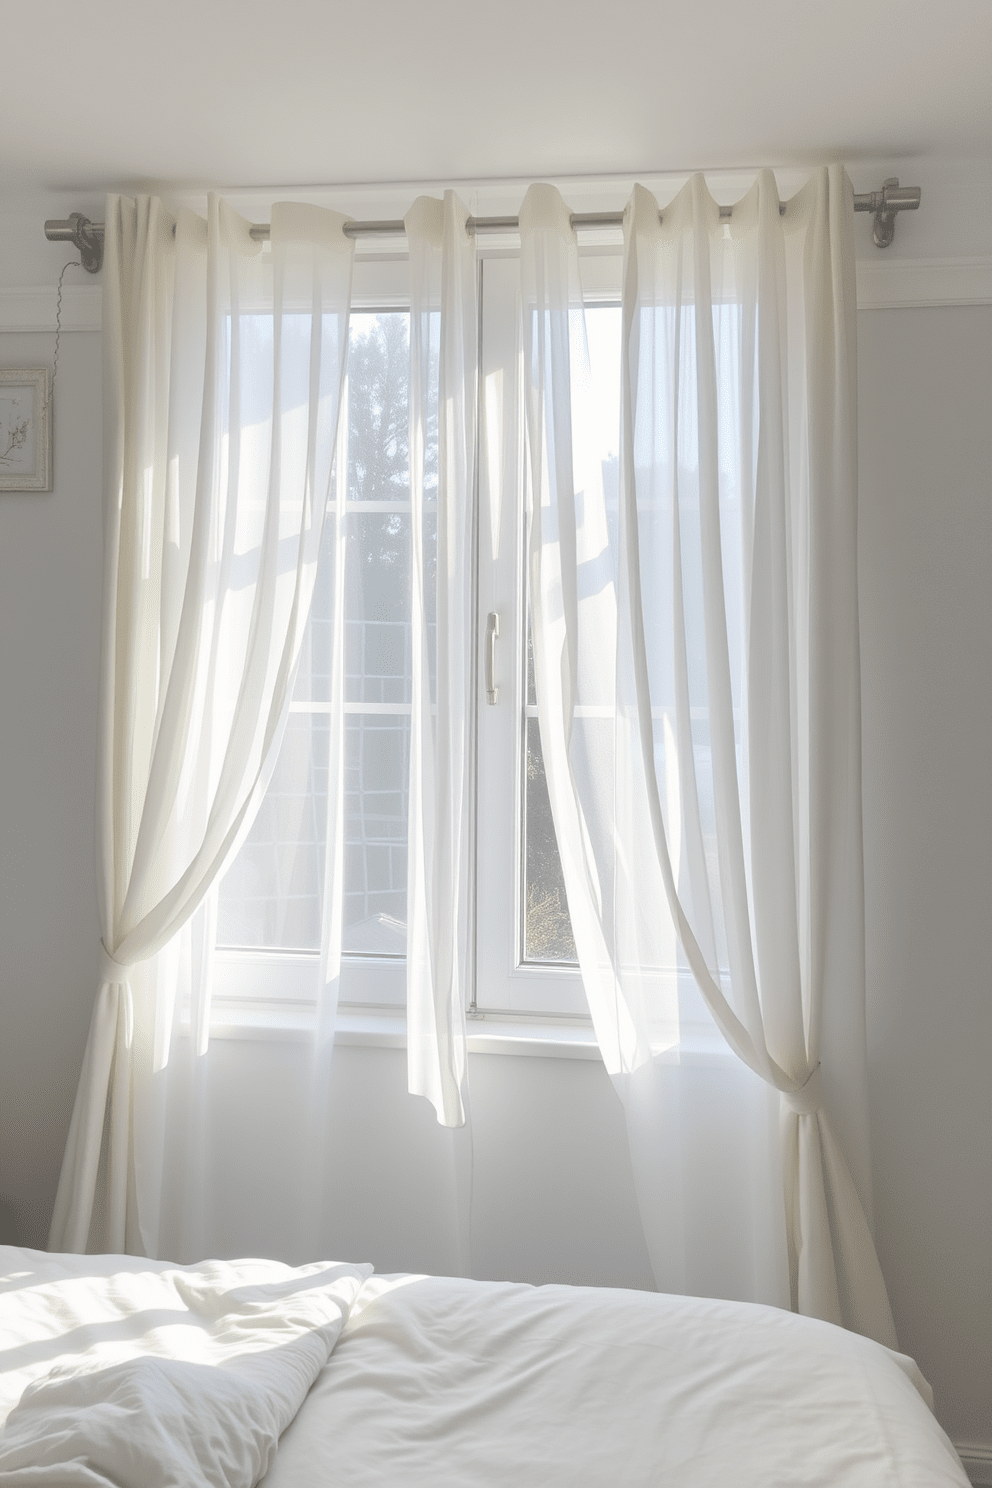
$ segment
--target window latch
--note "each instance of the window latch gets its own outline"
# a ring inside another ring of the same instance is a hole
[[[499,615],[495,612],[489,612],[487,620],[485,658],[485,670],[487,698],[489,705],[495,705],[498,697],[498,689],[495,679],[496,653],[496,642],[499,635]]]

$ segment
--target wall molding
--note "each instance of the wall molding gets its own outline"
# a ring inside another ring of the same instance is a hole
[[[955,1447],[971,1483],[977,1488],[992,1484],[992,1444],[970,1443],[955,1442]]]
[[[857,264],[858,309],[874,309],[992,304],[992,256],[950,259],[859,260]],[[0,288],[0,332],[53,334],[55,329],[56,290],[54,286]],[[66,284],[63,289],[62,332],[93,332],[101,329],[102,289],[99,284]]]
[[[856,265],[858,309],[874,309],[992,304],[992,256],[948,259],[927,259],[859,260]]]

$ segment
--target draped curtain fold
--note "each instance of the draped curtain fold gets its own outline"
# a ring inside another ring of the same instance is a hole
[[[212,195],[206,221],[184,210],[174,219],[156,198],[107,200],[104,278],[105,460],[105,550],[98,798],[101,976],[51,1227],[50,1248],[84,1251],[90,1241],[105,1124],[109,1130],[104,1192],[109,1250],[155,1249],[155,1233],[142,1233],[134,1195],[135,1171],[150,1160],[134,1147],[133,1068],[138,1050],[147,1076],[167,1063],[176,991],[176,937],[201,904],[252,821],[274,765],[306,624],[326,511],[346,358],[353,249],[339,214],[303,205],[277,204],[272,210],[271,253],[250,238],[249,223]],[[189,1009],[194,1043],[204,1048],[210,1014],[205,995]]]
[[[521,212],[525,395],[530,463],[530,596],[541,739],[578,956],[600,1047],[625,1104],[651,1257],[668,1257],[692,1237],[676,1234],[683,1206],[678,1193],[654,1193],[678,1132],[658,1120],[666,1101],[644,1097],[679,1054],[687,966],[729,1048],[781,1097],[783,1212],[793,1307],[895,1344],[895,1332],[866,1214],[826,1109],[828,1103],[863,1151],[864,986],[856,544],[855,309],[851,187],[842,170],[820,171],[781,214],[774,178],[766,171],[726,224],[700,176],[692,179],[660,219],[656,200],[637,187],[625,217],[620,488],[618,510],[608,510],[597,470],[582,456],[582,413],[575,407],[585,356],[579,259],[567,209],[553,187],[531,187]]]
[[[442,200],[420,197],[406,218],[410,257],[410,481],[412,537],[412,687],[407,898],[407,1038],[409,1091],[429,1098],[443,1126],[462,1127],[466,1119],[465,1009],[471,981],[470,830],[473,693],[474,506],[478,353],[477,267],[474,237],[466,230],[468,211],[450,190]]]

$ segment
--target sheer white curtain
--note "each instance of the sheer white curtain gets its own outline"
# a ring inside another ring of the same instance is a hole
[[[50,1247],[84,1251],[93,1242],[94,1205],[103,1211],[97,1238],[107,1249],[157,1251],[161,1174],[161,1077],[169,1062],[181,957],[194,992],[189,1015],[194,1050],[205,1048],[210,1009],[195,990],[210,979],[189,974],[189,960],[211,937],[180,936],[251,822],[271,772],[285,720],[312,591],[328,496],[347,346],[352,250],[338,213],[282,203],[272,209],[271,252],[252,240],[247,223],[222,200],[211,196],[206,220],[186,211],[173,218],[158,200],[111,198],[107,204],[104,286],[106,500],[98,841],[103,941],[100,981],[52,1223]]]
[[[577,951],[603,1056],[624,1101],[646,1236],[659,1286],[781,1302],[895,1343],[892,1319],[869,1228],[864,1044],[859,682],[856,584],[855,311],[851,186],[839,168],[819,172],[781,214],[774,178],[765,172],[727,223],[698,176],[664,212],[639,188],[626,212],[620,504],[614,515],[581,451],[583,328],[578,254],[565,205],[550,187],[531,188],[521,214],[524,358],[531,482],[531,600],[539,721]],[[694,1058],[689,1033],[701,1014],[684,982],[687,964],[714,1021],[747,1070]],[[770,1162],[768,1093],[778,1091],[782,1117],[780,1164]],[[851,1177],[835,1124],[861,1185]]]
[[[473,552],[477,382],[477,269],[474,237],[466,231],[468,211],[450,190],[442,200],[420,197],[406,217],[410,256],[410,483],[412,535],[412,690],[408,858],[407,1035],[409,1090],[430,1099],[443,1126],[459,1127],[466,1121],[465,1007],[471,978],[470,849],[472,722]]]

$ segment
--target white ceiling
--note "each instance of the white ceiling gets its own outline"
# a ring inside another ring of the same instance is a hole
[[[992,3],[988,0],[759,0],[494,0],[355,0],[172,0],[152,6],[145,0],[20,0],[3,8],[4,77],[0,95],[0,187],[99,190],[154,184],[248,186],[638,173],[929,156],[971,158],[992,157]]]

